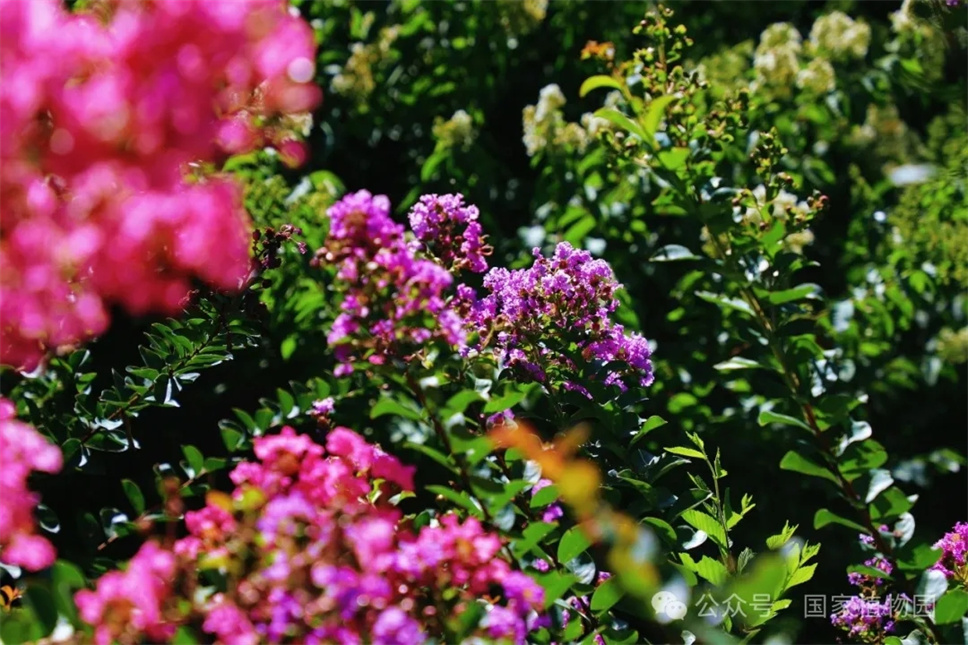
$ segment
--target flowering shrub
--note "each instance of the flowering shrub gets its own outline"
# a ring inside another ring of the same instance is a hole
[[[169,550],[147,541],[124,572],[112,572],[99,579],[96,591],[79,591],[76,602],[83,619],[95,626],[95,641],[104,644],[142,638],[169,640],[178,624],[193,621],[222,643],[280,642],[293,639],[309,643],[414,643],[462,632],[521,644],[543,605],[543,589],[500,557],[502,538],[484,530],[476,519],[446,514],[419,528],[406,521],[391,501],[397,493],[413,493],[413,470],[347,428],[337,427],[327,435],[325,448],[287,426],[279,433],[254,440],[257,462],[241,462],[230,475],[235,487],[230,496],[211,493],[204,508],[184,514],[189,535],[175,542]],[[210,571],[224,580],[220,585],[198,589],[196,577]],[[183,585],[183,595],[177,594],[173,579]],[[490,603],[479,604],[488,594],[497,594]],[[187,607],[179,598],[193,600]]]
[[[55,474],[62,468],[62,453],[28,424],[16,420],[15,406],[10,400],[0,397],[0,481],[3,503],[0,513],[0,562],[22,566],[30,570],[39,570],[51,565],[56,557],[53,546],[37,531],[33,511],[39,502],[39,497],[27,488],[27,480],[31,470]]]
[[[5,363],[33,369],[46,351],[104,333],[108,323],[107,305],[117,302],[134,313],[179,311],[193,277],[224,290],[238,290],[248,275],[248,224],[238,185],[206,168],[229,155],[249,151],[268,142],[297,159],[303,156],[282,117],[308,111],[318,102],[319,90],[311,84],[315,69],[311,31],[304,22],[287,14],[279,2],[103,3],[87,14],[69,14],[54,0],[26,4],[12,0],[2,5],[0,64],[3,77],[0,192],[5,203],[0,264],[4,266],[1,345]]]
[[[968,603],[962,445],[937,428],[964,427],[964,223],[964,5],[908,0],[895,12],[803,2],[672,10],[621,2],[606,13],[587,3],[337,3],[302,0],[0,2],[0,463],[0,639],[5,643],[474,643],[791,642],[939,643],[963,641]]]

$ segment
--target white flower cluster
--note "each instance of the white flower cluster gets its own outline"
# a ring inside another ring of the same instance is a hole
[[[839,11],[834,11],[817,19],[812,27],[810,35],[810,46],[816,53],[828,55],[832,60],[862,59],[866,56],[871,38],[871,27],[862,21],[855,21],[844,13]]]
[[[509,38],[516,38],[524,35],[534,30],[546,17],[548,4],[548,0],[496,0],[501,22]]]
[[[802,36],[791,23],[776,23],[769,26],[761,35],[760,42],[754,53],[754,69],[756,73],[756,87],[770,87],[775,94],[783,96],[789,95],[791,87],[796,79],[800,67],[799,56],[802,49]]]
[[[757,76],[752,89],[763,90],[776,97],[783,98],[790,97],[794,86],[807,95],[822,96],[836,89],[836,73],[832,63],[865,58],[871,39],[870,26],[861,21],[856,21],[840,11],[835,11],[818,18],[811,28],[809,41],[804,45],[802,36],[791,23],[776,23],[770,26],[761,34],[760,41],[755,51],[753,65]]]
[[[438,117],[433,126],[432,132],[439,144],[445,148],[459,148],[465,150],[469,148],[476,138],[477,132],[474,126],[472,116],[462,109],[458,109],[447,121]]]
[[[350,57],[332,80],[331,88],[334,93],[352,97],[358,101],[364,101],[376,88],[376,81],[374,77],[374,70],[382,62],[388,58],[393,44],[399,35],[400,27],[396,25],[380,29],[376,42],[367,44],[359,42],[352,44],[350,48]]]
[[[832,65],[827,59],[818,57],[813,59],[797,73],[796,82],[797,87],[811,94],[822,95],[833,91],[836,87],[836,76]]]
[[[583,115],[581,123],[567,122],[561,110],[566,100],[559,86],[554,83],[541,89],[537,105],[527,105],[523,111],[524,142],[529,157],[544,151],[556,152],[572,148],[583,152],[591,140],[606,122],[589,114]]]

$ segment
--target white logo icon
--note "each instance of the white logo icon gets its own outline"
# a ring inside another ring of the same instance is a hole
[[[657,614],[663,614],[671,620],[678,620],[684,618],[687,612],[687,607],[675,594],[670,591],[661,591],[652,596],[651,603],[653,608]]]

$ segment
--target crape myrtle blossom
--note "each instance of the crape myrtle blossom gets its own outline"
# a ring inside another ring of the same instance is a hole
[[[352,361],[356,358],[365,358],[374,364],[383,364],[389,356],[403,356],[407,351],[436,337],[458,347],[464,346],[465,334],[461,318],[451,305],[449,293],[454,281],[453,275],[434,258],[422,256],[417,245],[407,243],[404,227],[390,219],[390,204],[387,197],[363,190],[346,196],[329,209],[330,229],[325,246],[317,252],[316,262],[337,266],[336,288],[342,292],[341,312],[332,325],[328,338],[338,361],[337,376],[353,372]],[[426,225],[440,226],[441,221],[428,219]],[[478,248],[471,253],[481,253]]]
[[[13,401],[0,397],[0,502],[0,561],[9,564],[18,565],[30,570],[39,570],[52,564],[56,556],[54,548],[45,538],[37,534],[34,510],[40,501],[39,496],[27,489],[27,480],[32,471],[58,473],[62,466],[62,455],[59,448],[51,444],[31,426],[15,419],[16,411]]]
[[[390,218],[390,200],[363,190],[347,195],[329,209],[330,229],[325,246],[317,252],[315,263],[337,266],[335,288],[342,293],[341,310],[327,335],[338,362],[336,376],[352,373],[354,361],[364,359],[373,364],[385,364],[389,356],[403,358],[432,339],[441,339],[464,356],[489,351],[523,378],[548,384],[549,376],[589,398],[591,394],[577,380],[588,375],[575,362],[605,367],[601,381],[624,390],[630,385],[645,387],[653,382],[648,340],[610,320],[618,305],[616,293],[620,286],[608,264],[566,243],[559,244],[550,259],[534,249],[535,261],[531,268],[519,270],[492,268],[482,279],[486,294],[480,298],[474,288],[457,278],[465,269],[480,274],[488,268],[486,258],[491,252],[478,222],[479,212],[458,194],[421,196],[408,215],[414,237],[408,240],[404,228]]]
[[[397,494],[414,491],[414,470],[345,427],[330,431],[323,446],[287,427],[279,434],[254,439],[256,460],[239,464],[230,475],[235,487],[231,494],[211,493],[202,509],[185,513],[186,535],[168,551],[148,541],[123,572],[106,573],[93,591],[78,592],[76,599],[83,619],[94,626],[97,643],[134,641],[144,636],[156,642],[169,638],[179,624],[192,623],[221,643],[295,642],[411,644],[445,636],[476,603],[485,610],[467,622],[467,636],[523,643],[530,631],[542,624],[543,588],[503,558],[503,541],[472,517],[463,520],[449,512],[416,530],[391,501]],[[195,580],[201,570],[231,578],[230,589],[224,593],[200,592]]]
[[[478,221],[479,211],[476,206],[464,204],[462,194],[423,195],[409,213],[410,226],[421,246],[427,248],[431,256],[438,258],[444,266],[455,274],[465,268],[475,273],[482,273],[488,269],[486,258],[493,250],[486,244],[481,225]]]
[[[180,0],[172,3],[119,0],[90,3],[89,10],[70,13],[59,0],[0,0],[0,221],[0,352],[4,363],[32,370],[50,349],[94,337],[108,328],[108,305],[117,303],[133,313],[178,311],[196,278],[218,289],[238,289],[249,272],[249,223],[236,182],[211,172],[226,157],[272,143],[285,161],[303,158],[288,116],[307,112],[319,102],[321,92],[313,85],[315,40],[308,24],[289,13],[283,0]]]
[[[959,522],[954,525],[953,530],[945,534],[938,542],[934,544],[934,548],[941,549],[942,553],[938,562],[932,566],[932,569],[940,571],[949,579],[960,583],[968,589],[968,522]]]
[[[895,632],[897,622],[903,618],[910,616],[913,610],[912,599],[905,594],[885,594],[885,589],[889,583],[885,578],[851,571],[847,576],[850,584],[858,588],[858,594],[850,597],[845,596],[845,601],[836,608],[830,618],[833,625],[847,632],[853,638],[862,642],[873,643],[882,642],[885,637]],[[885,558],[878,554],[864,562],[864,566],[881,571],[889,577],[893,572],[893,565]],[[862,545],[870,548],[874,547],[874,538],[865,534],[860,534],[859,538]],[[889,526],[883,525],[879,528],[882,533],[889,531]]]
[[[484,277],[484,287],[487,291],[483,298],[464,296],[472,302],[467,314],[467,327],[482,339],[477,349],[491,348],[504,363],[526,379],[547,384],[550,376],[565,383],[565,387],[590,396],[584,388],[573,381],[582,373],[574,358],[580,357],[585,363],[605,365],[604,383],[625,390],[629,384],[646,387],[652,384],[653,374],[648,341],[638,333],[626,333],[623,326],[609,319],[619,305],[615,293],[620,287],[607,263],[564,242],[557,245],[551,258],[544,257],[538,248],[533,250],[535,261],[531,268],[515,270],[494,267]]]

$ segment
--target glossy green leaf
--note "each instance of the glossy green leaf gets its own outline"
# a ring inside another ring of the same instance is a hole
[[[811,431],[810,427],[800,419],[787,415],[775,412],[771,410],[762,410],[758,417],[758,422],[760,426],[764,426],[772,424],[788,425]]]
[[[812,461],[806,457],[794,451],[788,451],[782,459],[779,465],[781,469],[795,472],[825,479],[839,486],[839,481],[835,475],[828,469]]]
[[[568,562],[587,550],[592,544],[581,527],[575,526],[565,532],[560,541],[558,546],[557,555],[558,561],[564,563]]]
[[[821,508],[815,513],[814,520],[814,528],[819,529],[833,523],[839,524],[863,533],[867,533],[867,529],[861,525],[857,523],[839,516],[825,508]]]
[[[603,88],[624,91],[625,89],[624,85],[612,76],[602,75],[596,75],[588,78],[583,82],[579,89],[579,96],[584,97],[590,92],[596,89]]]
[[[145,501],[144,496],[137,484],[131,480],[127,479],[123,479],[121,483],[126,496],[137,514],[143,513],[145,509]]]
[[[968,614],[968,592],[963,589],[953,589],[948,591],[938,599],[935,609],[935,622],[941,625],[952,624],[958,622]]]
[[[592,611],[600,615],[612,608],[624,595],[625,593],[619,582],[618,577],[612,576],[597,587],[592,595],[591,604]]]

